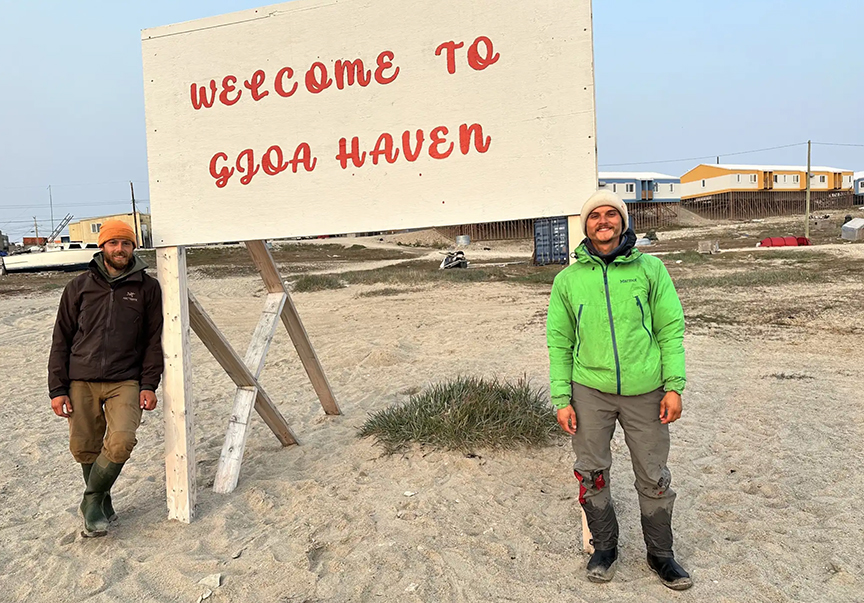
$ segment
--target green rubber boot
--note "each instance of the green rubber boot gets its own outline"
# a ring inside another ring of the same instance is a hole
[[[112,522],[116,521],[118,517],[113,507],[110,492],[109,492],[104,495],[102,506],[103,512],[108,521]],[[85,464],[81,463],[85,485],[86,487],[93,464]]]
[[[84,520],[85,528],[81,535],[85,537],[95,537],[107,535],[108,520],[103,509],[104,498],[114,484],[122,469],[123,464],[112,463],[100,455],[91,467],[87,480],[87,485],[80,509]]]

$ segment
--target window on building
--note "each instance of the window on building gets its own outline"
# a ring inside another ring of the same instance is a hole
[[[706,186],[706,180],[702,178],[701,183],[702,188],[705,188]]]
[[[793,183],[799,183],[799,175],[794,175],[793,178]]]
[[[90,225],[91,229],[91,233],[99,233],[101,228],[102,223],[91,223]]]
[[[757,176],[754,174],[753,173],[750,177],[750,182],[752,183],[756,183],[757,181]]]
[[[674,192],[674,184],[670,184],[669,186],[670,192]]]
[[[739,175],[741,174],[737,175],[737,182],[741,183],[741,175]]]
[[[626,184],[626,191],[627,193],[631,193],[635,192],[635,184],[631,183],[627,183],[629,184]]]
[[[659,185],[660,184],[656,183],[654,185],[654,192],[659,192]]]
[[[779,178],[778,175],[775,174],[773,177],[773,181],[775,184],[778,183]]]
[[[617,184],[614,184],[613,182],[612,188],[613,192],[617,192]]]
[[[820,183],[825,183],[826,181],[826,176],[824,175],[820,175]]]

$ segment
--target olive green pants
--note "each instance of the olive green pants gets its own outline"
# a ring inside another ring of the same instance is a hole
[[[649,553],[661,557],[671,557],[673,541],[671,526],[672,512],[676,494],[670,487],[671,474],[666,464],[670,446],[669,427],[659,421],[660,403],[665,393],[662,389],[636,396],[622,396],[605,393],[574,383],[572,389],[572,402],[577,418],[576,434],[571,439],[577,459],[574,465],[574,472],[580,483],[580,501],[585,511],[595,548],[602,550],[616,548],[618,541],[618,525],[609,489],[609,472],[612,462],[610,443],[618,421],[624,430],[625,441],[630,451],[640,507],[643,536]]]
[[[140,405],[140,389],[138,381],[130,380],[119,382],[95,382],[73,381],[70,386],[69,396],[73,410],[68,420],[69,428],[70,451],[77,462],[84,464],[92,464],[101,453],[111,462],[121,464],[128,460],[137,441],[135,434],[141,420],[142,412]]]

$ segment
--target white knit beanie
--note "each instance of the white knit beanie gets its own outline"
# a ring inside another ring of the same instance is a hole
[[[580,215],[583,236],[587,236],[586,227],[586,222],[589,214],[598,207],[605,206],[610,206],[616,209],[622,217],[622,233],[628,229],[629,223],[628,211],[625,203],[613,192],[606,190],[598,190],[589,197],[585,202],[581,210]]]

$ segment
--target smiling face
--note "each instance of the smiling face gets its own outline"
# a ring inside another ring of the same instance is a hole
[[[611,244],[617,244],[622,233],[623,222],[622,217],[618,210],[611,206],[601,206],[594,209],[587,218],[585,223],[586,235],[596,247],[605,247]]]
[[[115,270],[121,272],[125,270],[129,265],[135,247],[131,241],[124,239],[110,239],[103,244],[103,257],[106,264]]]

